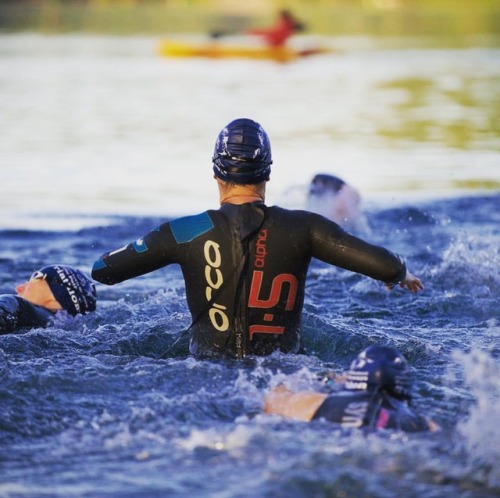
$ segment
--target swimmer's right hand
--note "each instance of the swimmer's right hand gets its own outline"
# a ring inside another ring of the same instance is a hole
[[[420,279],[412,274],[407,270],[404,280],[399,283],[400,288],[407,288],[411,293],[416,293],[425,289]],[[386,284],[386,289],[391,290],[396,286],[393,284]]]

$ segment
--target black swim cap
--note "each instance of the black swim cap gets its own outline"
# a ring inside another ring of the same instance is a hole
[[[385,391],[396,398],[409,400],[411,397],[411,377],[408,364],[405,358],[394,348],[383,346],[370,346],[361,352],[351,364],[350,369],[347,373],[347,377],[345,387],[350,390]]]
[[[316,174],[313,178],[310,185],[310,189],[309,193],[312,195],[323,195],[327,192],[332,192],[338,193],[346,183],[343,180],[335,176],[327,174]]]
[[[32,275],[31,279],[41,279],[46,280],[54,297],[60,304],[62,308],[74,316],[80,314],[95,311],[96,307],[96,300],[97,296],[95,287],[90,278],[77,269],[68,266],[60,265],[51,265],[43,268],[37,271]]]
[[[269,180],[271,169],[272,159],[270,141],[268,135],[259,123],[247,118],[240,118],[229,123],[219,134],[215,146],[213,158],[213,171],[218,178],[225,181],[240,184],[255,184]]]

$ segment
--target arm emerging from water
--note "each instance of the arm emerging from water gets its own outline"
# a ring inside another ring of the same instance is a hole
[[[327,396],[324,394],[316,392],[292,392],[281,384],[267,393],[264,402],[264,413],[278,415],[296,420],[309,421],[313,418],[319,406],[323,403]]]

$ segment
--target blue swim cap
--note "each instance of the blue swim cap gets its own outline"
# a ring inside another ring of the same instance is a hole
[[[410,370],[407,361],[396,349],[390,347],[374,345],[367,348],[358,355],[351,364],[350,369],[347,373],[345,387],[350,390],[385,391],[392,396],[398,399],[409,400],[411,397],[411,379]]]
[[[62,308],[74,316],[79,314],[95,311],[96,307],[96,300],[97,296],[95,287],[90,278],[77,269],[68,266],[60,265],[51,265],[43,268],[37,271],[32,275],[31,280],[36,279],[44,279],[49,286],[51,291],[55,298],[60,304]]]
[[[270,141],[268,135],[259,123],[247,118],[240,118],[229,123],[219,134],[215,146],[213,158],[213,171],[217,177],[224,181],[240,184],[255,184],[269,180],[271,169],[272,159]]]

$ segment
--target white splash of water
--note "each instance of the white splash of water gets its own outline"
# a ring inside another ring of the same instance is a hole
[[[497,360],[483,351],[473,350],[469,354],[457,351],[452,355],[464,368],[466,382],[470,388],[475,401],[470,410],[468,417],[457,425],[457,430],[464,439],[466,444],[468,456],[473,469],[481,469],[485,474],[485,478],[489,486],[496,488],[500,487],[500,468],[498,464],[500,460],[500,433],[498,429],[498,420],[500,420],[500,366]]]
[[[246,447],[253,436],[255,431],[248,426],[242,425],[237,425],[234,429],[226,433],[223,433],[213,428],[205,430],[193,429],[188,437],[184,438],[176,438],[175,443],[182,448],[191,451],[199,447],[204,447],[219,451],[225,451],[238,454],[239,450]]]
[[[461,237],[457,237],[443,254],[443,263],[430,271],[433,277],[442,279],[446,278],[447,283],[454,288],[470,288],[471,282],[474,287],[474,297],[492,296],[500,286],[500,250],[497,245],[495,236],[478,238],[477,236]],[[480,266],[476,263],[481,260]]]

